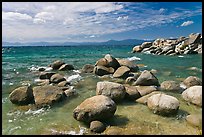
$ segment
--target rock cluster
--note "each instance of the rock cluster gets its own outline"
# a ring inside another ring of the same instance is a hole
[[[133,53],[137,52],[141,52],[150,54],[165,55],[172,55],[189,54],[193,54],[202,53],[202,38],[201,34],[197,33],[193,33],[186,37],[181,37],[177,39],[167,39],[159,38],[152,42],[146,42],[142,43],[142,45],[135,46],[132,51]]]

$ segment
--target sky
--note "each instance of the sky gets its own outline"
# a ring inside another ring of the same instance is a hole
[[[202,2],[2,2],[2,40],[9,42],[38,42],[42,41],[51,42],[100,42],[110,40],[139,39],[144,39],[144,40],[160,38],[173,38],[183,36],[187,36],[191,33],[202,33]]]

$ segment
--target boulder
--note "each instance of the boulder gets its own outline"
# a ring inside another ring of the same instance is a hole
[[[125,91],[125,87],[121,84],[116,83],[112,82],[104,81],[102,82],[98,82],[96,88],[96,95],[104,95],[109,97],[115,101],[115,102],[119,102],[119,101],[123,100],[123,97],[124,99],[126,93]]]
[[[111,67],[108,68],[104,66],[95,66],[94,69],[94,73],[99,76],[108,75],[109,74],[113,74],[114,73],[114,69]]]
[[[178,111],[180,103],[179,103],[178,99],[172,96],[163,94],[155,94],[148,98],[147,103],[148,108],[153,111],[153,113],[164,115],[167,115],[174,114]]]
[[[90,124],[90,130],[93,132],[99,133],[103,132],[106,128],[106,127],[102,122],[98,121],[92,121]]]
[[[188,88],[192,86],[201,85],[202,85],[202,82],[200,78],[194,76],[190,76],[186,78],[183,82],[184,85]]]
[[[52,75],[57,74],[54,72],[41,72],[39,76],[40,79],[50,79]]]
[[[154,75],[154,74],[149,71],[145,70],[144,70],[138,78],[134,84],[134,85],[149,86],[154,85],[159,86],[159,81],[158,80]]]
[[[39,70],[37,71],[45,71],[45,68],[41,67],[37,69]]]
[[[77,93],[73,86],[70,86],[69,88],[64,91],[65,95],[68,97],[72,97],[77,95]]]
[[[193,33],[189,35],[188,43],[189,45],[193,43],[199,43],[201,38],[201,34],[197,33],[195,33],[197,34]]]
[[[118,59],[118,61],[120,65],[121,66],[125,66],[129,68],[131,72],[137,72],[139,69],[139,67],[135,64],[132,62],[126,59]]]
[[[36,107],[41,107],[49,105],[53,105],[55,103],[63,100],[66,96],[63,90],[56,86],[48,85],[44,85],[46,86],[37,86],[33,88],[33,96],[34,94],[35,104],[38,106]]]
[[[131,84],[135,82],[136,80],[136,78],[134,77],[128,77],[127,79],[126,77],[125,83],[127,84]]]
[[[95,66],[107,66],[108,65],[108,61],[104,58],[102,58],[98,60],[95,64]]]
[[[199,106],[202,106],[202,86],[193,86],[185,90],[182,94],[182,98],[187,101]]]
[[[89,123],[90,122],[96,120],[106,120],[113,117],[115,112],[117,108],[117,107],[114,101],[110,98],[106,96],[102,95],[98,95],[89,98],[85,100],[73,110],[73,116],[76,120]]]
[[[122,66],[120,67],[114,72],[113,77],[116,78],[127,78],[129,76],[130,70],[129,68],[125,66]]]
[[[57,70],[58,69],[64,64],[66,63],[62,62],[64,61],[58,60],[54,62],[50,65],[53,69],[53,70]]]
[[[58,83],[58,87],[65,87],[70,85],[70,82],[66,81],[62,81]]]
[[[154,91],[152,92],[137,99],[136,98],[136,102],[142,104],[147,105],[147,102],[148,98],[152,96],[153,95],[161,93],[159,94],[163,93],[159,91]]]
[[[68,64],[65,64],[61,65],[61,67],[57,70],[62,71],[73,70],[74,69],[73,65]]]
[[[62,75],[58,74],[55,74],[51,76],[50,81],[52,83],[58,83],[62,81],[66,81],[66,80]]]
[[[141,52],[143,48],[140,46],[135,46],[133,49],[133,53],[137,52]]]
[[[21,86],[23,87],[19,87],[12,91],[9,96],[10,101],[14,104],[21,105],[26,105],[34,103],[33,91],[31,86]]]
[[[140,94],[142,96],[146,95],[152,92],[157,90],[158,89],[154,86],[134,86],[138,89],[137,90]]]
[[[202,127],[202,115],[196,114],[190,114],[192,115],[188,115],[186,118],[186,121],[191,125],[198,127]]]
[[[143,43],[142,43],[141,47],[142,49],[151,47],[152,46],[152,42],[145,42]]]
[[[83,72],[81,73],[92,73],[94,69],[94,65],[89,64],[85,64],[87,65],[84,65],[81,71]]]
[[[112,56],[110,54],[106,54],[104,58],[106,59],[108,63],[107,66],[107,67],[111,67],[115,69],[115,70],[119,68],[120,66],[119,62]]]
[[[160,86],[160,90],[173,91],[177,92],[182,90],[181,89],[181,88],[179,83],[175,81],[163,81]]]
[[[125,98],[129,100],[135,100],[141,97],[140,93],[138,92],[136,87],[135,86],[131,86],[125,85],[126,93]]]

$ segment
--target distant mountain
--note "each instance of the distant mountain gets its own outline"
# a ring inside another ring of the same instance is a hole
[[[5,46],[71,46],[88,45],[97,45],[95,46],[104,45],[137,45],[142,43],[146,41],[144,40],[131,39],[128,39],[119,41],[115,40],[111,40],[104,42],[62,42],[64,43],[60,42],[33,42],[23,43],[17,42],[13,43],[9,42],[2,42],[2,45]]]

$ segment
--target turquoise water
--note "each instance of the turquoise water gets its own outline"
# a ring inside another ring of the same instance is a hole
[[[38,75],[32,71],[32,68],[36,68],[42,66],[47,66],[55,60],[63,60],[65,63],[74,65],[75,70],[79,70],[86,64],[94,64],[99,59],[103,57],[107,54],[111,54],[114,58],[126,58],[133,59],[136,57],[142,60],[134,60],[135,63],[140,65],[140,70],[149,70],[153,69],[157,70],[156,75],[160,82],[160,83],[165,80],[170,80],[181,81],[190,75],[198,77],[202,79],[202,54],[193,55],[171,56],[162,56],[138,53],[131,53],[133,46],[57,46],[53,47],[17,47],[3,48],[2,51],[2,123],[2,134],[53,134],[56,132],[69,133],[79,133],[83,131],[87,134],[93,134],[88,131],[87,126],[75,120],[72,116],[73,109],[88,97],[95,95],[96,83],[102,80],[93,74],[80,74],[75,71],[63,72],[64,76],[69,76],[78,74],[82,77],[75,86],[78,96],[72,99],[59,103],[59,106],[47,110],[43,109],[31,112],[28,107],[19,107],[11,103],[8,98],[10,92],[17,87],[29,83],[35,83],[35,79],[37,79]],[[129,104],[119,104],[116,112],[115,125],[119,127],[130,129],[134,127],[132,131],[127,130],[127,134],[199,134],[200,129],[188,125],[183,119],[177,120],[170,118],[164,118],[151,113],[146,106],[134,102]],[[186,106],[185,102],[181,99],[180,94],[172,94],[175,96],[184,104],[179,108],[182,108],[189,113],[201,113],[203,109],[192,105]],[[160,120],[162,130],[156,129],[153,125],[156,120]],[[170,130],[164,129],[167,121],[173,129]],[[135,129],[138,127],[146,129],[146,132],[138,129]],[[195,66],[198,70],[190,70],[188,69]],[[136,111],[130,112],[127,108],[132,108]],[[183,126],[189,129],[191,129],[184,132]],[[146,120],[146,126],[144,122],[147,116],[150,120]],[[132,114],[139,114],[144,116],[142,119],[141,116]],[[139,112],[138,110],[143,110],[143,112]],[[127,121],[122,119],[128,119]]]

